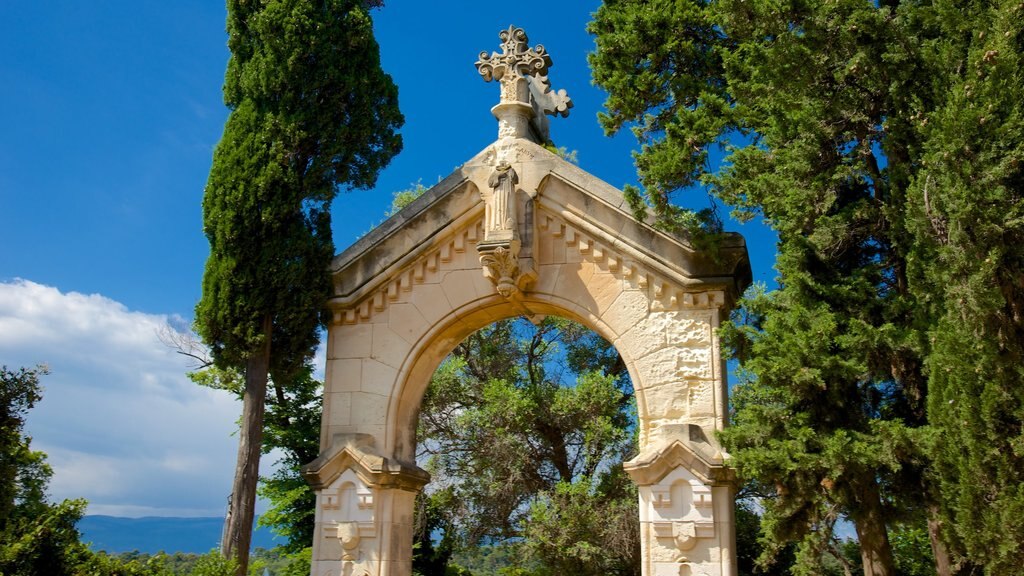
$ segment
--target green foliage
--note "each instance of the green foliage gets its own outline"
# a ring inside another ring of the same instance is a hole
[[[736,532],[737,568],[739,576],[780,576],[790,574],[795,558],[795,546],[791,545],[785,547],[775,555],[770,565],[759,565],[757,561],[762,554],[764,546],[761,540],[761,518],[751,501],[742,499],[736,502],[735,516],[736,522]]]
[[[696,213],[672,204],[671,194],[674,190],[701,183],[708,160],[707,143],[714,140],[728,123],[730,100],[719,77],[722,71],[721,53],[715,49],[722,35],[702,2],[690,1],[684,2],[631,0],[604,3],[597,11],[588,29],[595,37],[597,49],[589,58],[595,83],[609,93],[605,112],[598,115],[607,134],[615,134],[630,121],[635,122],[632,131],[643,144],[640,154],[634,154],[643,190],[627,186],[626,196],[638,220],[647,220],[648,205],[654,210],[659,228],[699,236],[720,232],[721,223],[711,210]],[[684,110],[691,110],[693,114],[682,116]]]
[[[326,267],[333,255],[328,208],[338,189],[372,187],[378,172],[402,146],[397,130],[404,121],[397,107],[397,88],[382,70],[366,3],[352,0],[242,2],[233,0],[229,3],[228,29],[231,54],[225,81],[225,101],[232,110],[215,153],[204,201],[204,229],[211,243],[202,299],[197,307],[197,328],[220,367],[241,367],[263,342],[265,318],[271,318],[272,373],[284,380],[305,365],[318,341],[324,303],[331,287]]]
[[[620,357],[608,343],[581,325],[549,316],[534,326],[523,319],[500,321],[468,337],[438,368],[424,398],[420,413],[419,446],[434,479],[424,513],[434,518],[425,534],[442,529],[441,552],[453,554],[465,566],[461,550],[482,544],[523,539],[515,568],[533,572],[572,565],[575,574],[633,573],[638,567],[636,555],[636,497],[619,466],[633,449],[635,420],[631,386]]]
[[[555,145],[553,141],[549,140],[542,145],[545,149],[566,161],[573,164],[579,164],[578,157],[578,150],[569,151],[565,146],[560,147]]]
[[[457,537],[448,509],[454,505],[451,491],[439,491],[431,494],[425,492],[417,493],[415,517],[416,523],[413,546],[413,576],[445,576],[449,574],[459,575],[461,569],[450,561],[457,547]],[[441,533],[440,541],[434,542],[437,532]]]
[[[21,516],[36,516],[45,506],[45,488],[52,471],[45,461],[45,454],[30,450],[31,439],[23,435],[26,413],[43,397],[39,378],[49,372],[44,365],[29,369],[10,370],[4,365],[0,370],[0,529]]]
[[[17,509],[14,518],[9,519],[0,533],[0,574],[7,576],[36,576],[42,574],[58,576],[75,574],[78,567],[88,560],[89,553],[86,547],[79,541],[80,535],[75,526],[85,510],[85,502],[81,500],[66,500],[59,504],[48,504],[33,507],[30,514],[22,514]]]
[[[1018,2],[936,2],[921,25],[939,39],[924,45],[933,99],[911,119],[922,138],[916,159],[920,166],[910,181],[907,201],[908,223],[914,242],[908,259],[911,286],[929,312],[929,419],[942,433],[936,435],[933,452],[945,507],[947,535],[972,561],[983,566],[988,575],[1018,572],[1024,563],[1024,365],[1024,158],[1024,33],[1021,26],[1024,9]]]
[[[278,576],[305,576],[311,573],[312,547],[307,547],[298,551],[287,554],[286,557],[289,562],[282,570],[275,572]]]
[[[93,553],[87,563],[87,568],[82,571],[90,575],[101,576],[169,576],[179,574],[187,574],[187,572],[177,571],[168,567],[163,554],[150,556],[136,552],[113,555],[102,552]]]
[[[525,548],[554,574],[634,575],[640,563],[640,530],[636,500],[636,487],[618,466],[602,475],[601,482],[595,486],[588,477],[572,482],[559,482],[551,491],[543,493],[531,503],[530,513],[523,529]]]
[[[779,234],[779,291],[750,293],[724,338],[741,364],[734,425],[722,436],[741,473],[765,486],[766,555],[799,540],[798,570],[819,573],[829,557],[842,564],[832,529],[843,516],[856,523],[865,574],[894,572],[886,526],[944,512],[945,538],[965,573],[972,562],[997,575],[1024,565],[1022,424],[1024,400],[1019,384],[1024,330],[1021,225],[1022,94],[1020,4],[1011,2],[825,2],[616,0],[603,3],[591,25],[598,48],[591,58],[595,82],[610,92],[601,122],[610,134],[629,126],[642,144],[635,158],[644,189],[626,191],[632,206],[640,212],[649,204],[663,222],[679,218],[669,194],[699,184],[736,209],[739,219],[761,214]],[[711,153],[718,146],[726,156],[712,167]]]
[[[189,576],[231,576],[236,573],[238,563],[237,559],[224,557],[216,551],[211,551],[197,559]]]
[[[271,504],[259,519],[259,525],[272,528],[275,533],[287,539],[282,549],[291,554],[299,553],[313,541],[315,494],[301,474],[301,466],[314,460],[319,454],[319,435],[321,418],[322,384],[312,376],[311,367],[308,366],[285,386],[274,385],[272,397],[268,393],[265,423],[264,454],[278,448],[283,454],[273,475],[261,478],[259,494]]]
[[[909,525],[898,525],[891,530],[890,537],[898,573],[902,576],[935,576],[935,562],[928,534],[926,528]]]
[[[309,576],[312,554],[312,548],[308,546],[290,552],[282,545],[270,550],[258,548],[254,551],[252,560],[249,567],[249,575],[254,576],[262,576],[265,570],[275,576]]]
[[[95,576],[229,576],[235,572],[238,563],[223,558],[217,550],[201,555],[177,552],[173,554],[158,553],[153,555],[134,552],[112,555],[102,552],[90,554],[88,561],[77,569],[76,574]],[[253,572],[254,576],[261,574]]]
[[[391,206],[385,216],[390,217],[396,214],[421,196],[428,188],[418,181],[406,189],[401,190],[394,193]]]
[[[522,541],[506,541],[504,542],[474,547],[465,547],[457,550],[453,556],[455,563],[459,566],[464,566],[466,570],[474,576],[500,576],[504,573],[508,574],[513,570],[527,571],[522,567],[512,568],[514,566],[522,563],[525,554]]]
[[[67,500],[58,504],[47,502],[46,491],[52,473],[44,453],[31,450],[31,439],[23,434],[26,414],[42,397],[41,377],[49,372],[45,366],[12,370],[3,365],[0,369],[0,574],[7,576],[34,576],[40,574],[59,576],[71,573],[90,556],[87,549],[80,541],[75,525],[84,512],[85,502],[81,500]]]
[[[184,553],[180,552],[149,554],[136,551],[113,555],[103,552],[91,553],[87,561],[76,570],[75,575],[102,576],[228,576],[235,573],[238,561],[225,559],[216,549],[204,554]],[[275,576],[309,576],[311,549],[307,548],[295,553],[287,553],[280,549],[268,550],[257,548],[253,553],[248,572],[248,576],[262,576],[265,569]]]
[[[821,299],[792,299],[793,290],[769,294],[753,291],[742,304],[748,316],[743,322],[724,329],[723,338],[744,359],[740,383],[734,389],[735,422],[722,436],[741,474],[773,488],[770,499],[765,500],[764,528],[769,538],[762,562],[788,542],[801,540],[799,562],[807,574],[817,573],[835,545],[832,529],[841,518],[850,517],[860,530],[879,526],[882,497],[903,497],[897,504],[913,509],[916,484],[906,482],[902,474],[907,469],[920,469],[922,457],[916,441],[919,435],[900,418],[902,395],[889,383],[864,379],[869,370],[863,354],[868,348],[864,337],[877,337],[864,322],[852,323]]]

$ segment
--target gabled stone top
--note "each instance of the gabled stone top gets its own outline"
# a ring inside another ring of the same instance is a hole
[[[548,140],[548,115],[566,116],[573,103],[564,90],[552,91],[547,75],[553,60],[542,45],[530,46],[525,31],[512,25],[500,33],[501,52],[481,52],[475,67],[484,79],[500,83],[500,101],[492,110],[499,123],[498,139],[426,193],[333,260],[334,294],[329,305],[338,313],[344,309],[353,322],[353,307],[360,305],[363,319],[387,307],[386,301],[397,301],[399,291],[408,291],[442,268],[453,269],[452,252],[463,253],[467,244],[475,245],[481,271],[503,298],[519,300],[538,279],[539,233],[562,238],[585,254],[618,270],[642,289],[652,285],[654,299],[666,298],[672,306],[698,292],[717,292],[715,306],[736,298],[752,280],[744,240],[737,234],[727,235],[715,255],[695,250],[685,238],[664,233],[645,222],[636,222],[621,192],[542,147]],[[457,260],[463,270],[478,263]]]
[[[738,297],[751,281],[751,272],[744,239],[740,234],[729,233],[721,243],[717,257],[695,249],[686,238],[669,234],[652,227],[653,214],[643,224],[635,220],[621,191],[527,139],[503,138],[492,144],[410,204],[333,259],[332,268],[335,288],[331,306],[347,305],[380,287],[403,268],[432,250],[436,251],[446,236],[484,213],[484,192],[488,192],[488,181],[498,163],[507,162],[518,173],[518,189],[540,210],[557,215],[582,233],[621,253],[624,261],[629,259],[678,285],[694,291],[713,289],[726,291],[731,299]]]
[[[397,487],[418,490],[428,482],[430,477],[428,473],[412,463],[406,463],[382,456],[375,450],[372,436],[365,434],[338,434],[332,440],[331,446],[312,462],[301,467],[302,475],[314,489],[324,489],[347,470],[352,469],[363,482],[371,486],[384,487]]]
[[[638,485],[649,485],[658,483],[668,474],[679,467],[683,467],[695,474],[703,483],[710,485],[725,485],[734,483],[736,479],[735,471],[724,465],[725,459],[720,447],[714,439],[707,436],[701,427],[695,424],[670,424],[662,426],[665,439],[647,448],[634,458],[623,464],[625,470]]]

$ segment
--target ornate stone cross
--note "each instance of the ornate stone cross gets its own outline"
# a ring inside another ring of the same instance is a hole
[[[499,137],[529,138],[543,144],[548,138],[548,125],[546,115],[557,115],[566,116],[573,103],[564,90],[552,91],[547,74],[553,60],[541,44],[530,48],[525,30],[512,26],[499,33],[502,53],[482,51],[475,66],[486,81],[498,80],[500,87],[500,101],[491,111],[499,121]],[[530,130],[531,122],[534,130]]]
[[[529,48],[527,35],[523,29],[511,25],[508,30],[500,31],[499,36],[502,41],[502,53],[493,53],[488,55],[486,51],[481,52],[476,67],[486,81],[497,80],[500,85],[500,103],[516,102],[529,103],[528,76],[540,75],[545,76],[552,61],[545,48],[539,44],[534,48]]]
[[[497,81],[500,86],[500,102],[491,110],[499,122],[498,142],[494,146],[492,171],[480,193],[485,203],[484,237],[477,247],[484,275],[493,282],[498,293],[505,298],[514,299],[536,274],[526,260],[520,262],[521,228],[532,226],[526,202],[517,186],[521,177],[514,167],[518,139],[528,139],[541,145],[549,142],[548,114],[566,116],[573,103],[564,90],[552,91],[546,74],[553,61],[542,44],[530,47],[525,30],[513,26],[498,33],[501,40],[501,52],[481,52],[476,67],[485,81]]]

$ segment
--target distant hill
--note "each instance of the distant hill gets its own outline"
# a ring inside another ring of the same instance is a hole
[[[93,550],[114,553],[137,551],[151,554],[163,551],[169,553],[178,552],[202,554],[218,547],[223,526],[223,519],[218,517],[183,518],[173,517],[157,517],[127,518],[97,515],[90,515],[82,518],[78,525],[83,541],[89,543]],[[257,528],[253,535],[253,548],[271,548],[283,542],[279,537],[275,542],[275,536],[268,528]]]

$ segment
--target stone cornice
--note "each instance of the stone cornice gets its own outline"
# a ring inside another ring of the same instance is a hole
[[[663,428],[677,428],[670,439],[648,448],[631,460],[623,464],[624,469],[638,485],[645,486],[656,484],[672,471],[680,467],[689,470],[703,482],[709,485],[730,485],[736,483],[735,472],[724,464],[725,458],[717,445],[707,438],[700,426],[693,424],[664,425]]]
[[[717,260],[696,250],[684,239],[672,236],[634,219],[620,191],[530,141],[497,142],[333,260],[332,267],[335,292],[329,303],[336,324],[366,321],[421,283],[429,282],[452,257],[472,249],[484,239],[484,203],[480,191],[493,171],[496,157],[506,158],[521,176],[520,189],[532,199],[534,215],[530,224],[537,234],[549,234],[578,250],[582,256],[631,281],[637,289],[650,290],[653,306],[663,309],[729,307],[751,280],[744,239],[736,233],[723,240]]]
[[[304,478],[316,490],[325,489],[348,469],[352,469],[366,485],[383,488],[396,488],[410,490],[420,490],[429,480],[429,474],[414,464],[403,463],[393,459],[383,457],[374,450],[372,437],[365,434],[338,434],[333,439],[332,446],[312,462],[303,466],[301,470]]]

